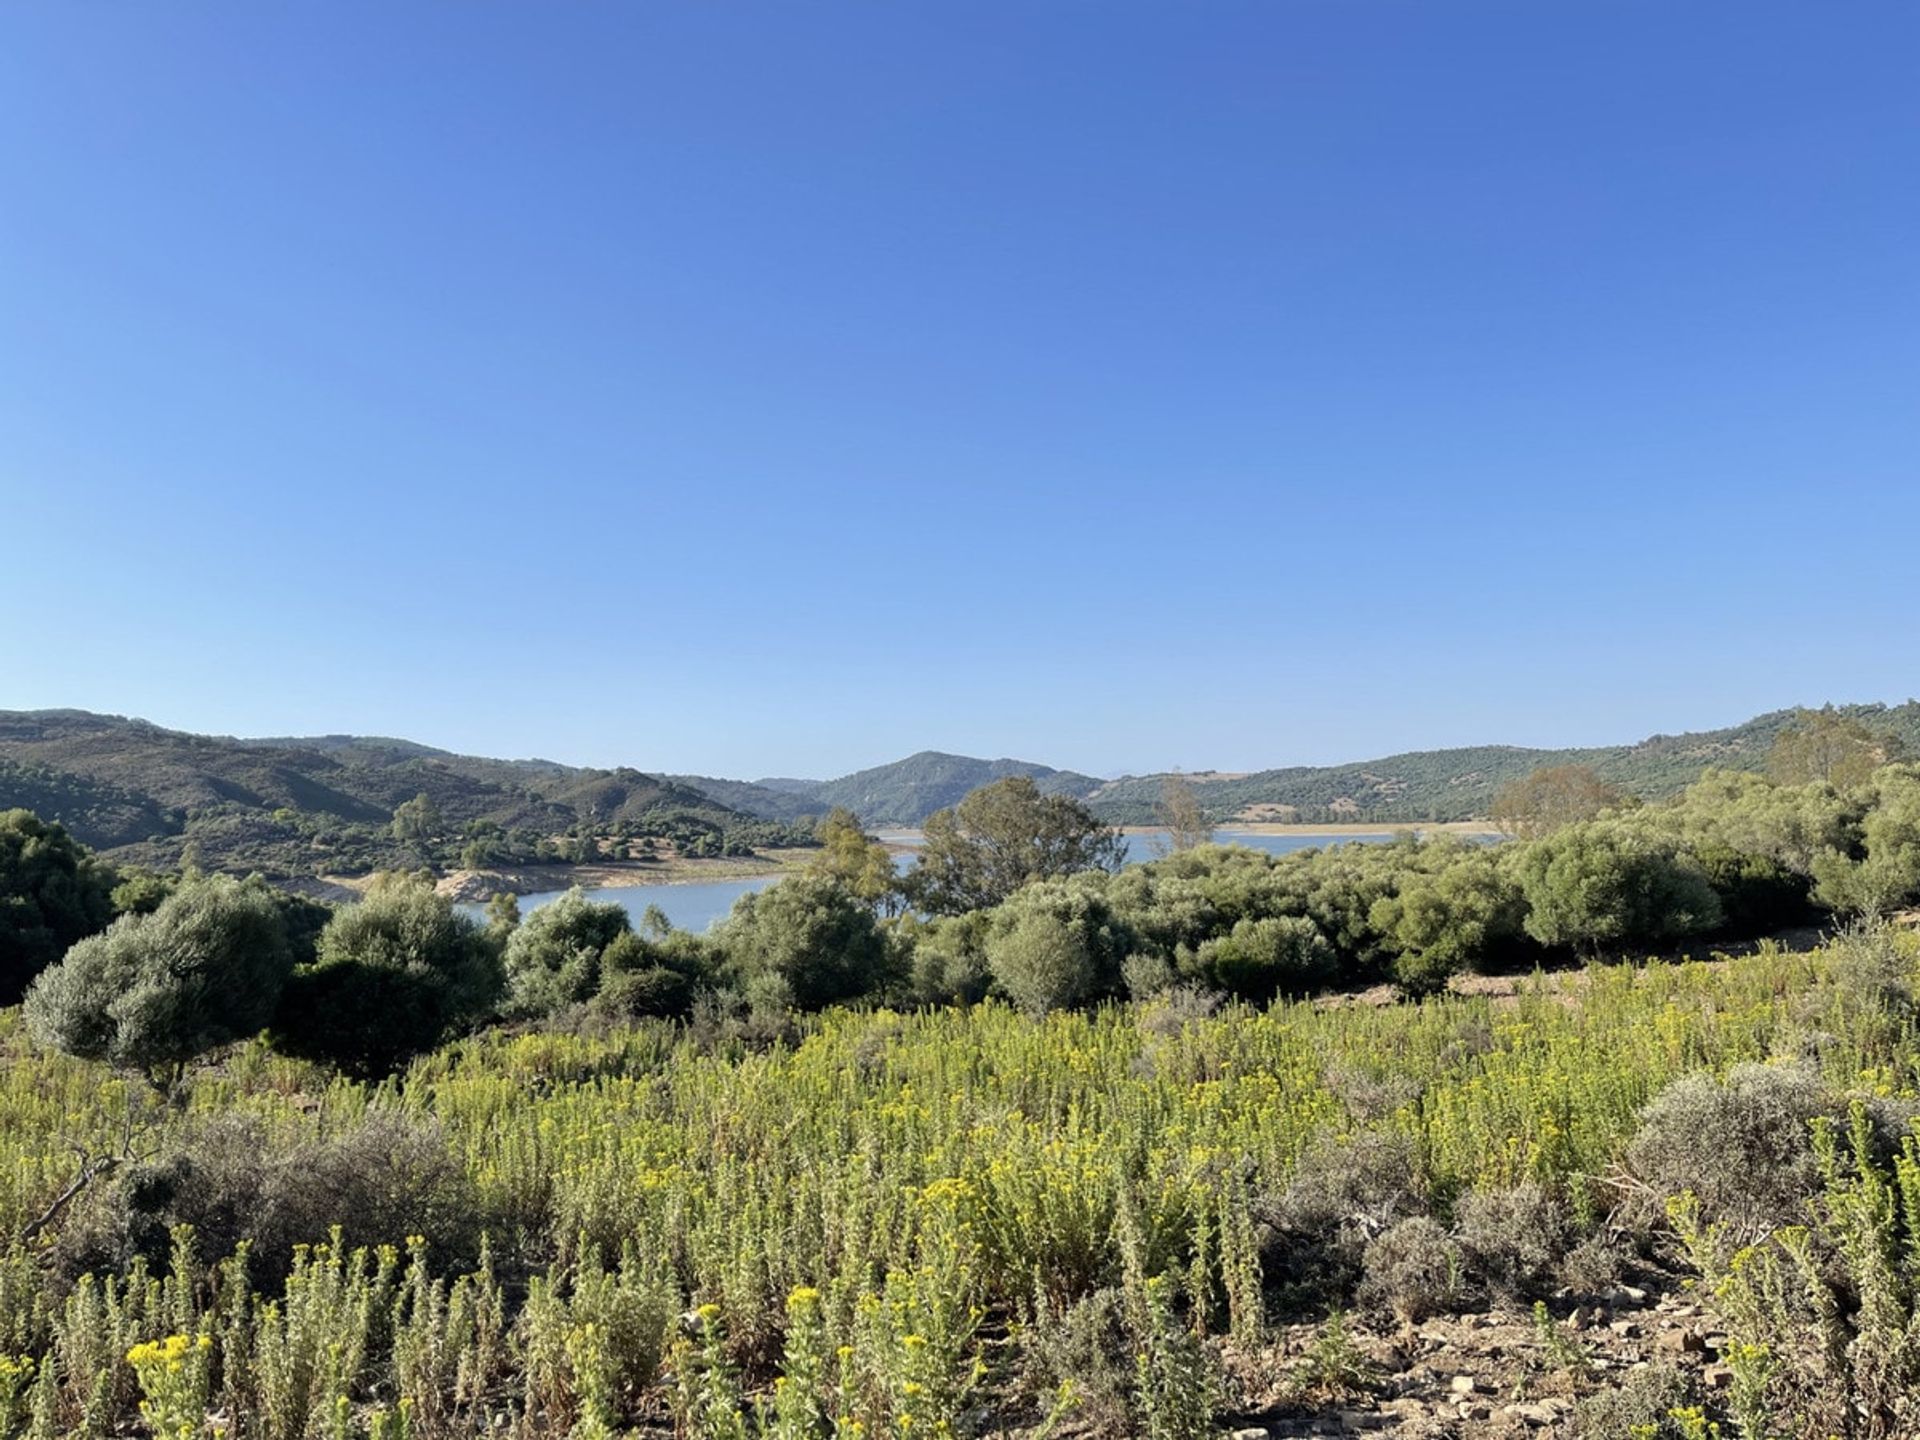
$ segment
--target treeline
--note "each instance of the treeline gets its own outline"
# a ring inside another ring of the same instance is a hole
[[[906,872],[844,811],[821,823],[818,855],[803,872],[739,902],[729,919],[704,936],[675,930],[655,911],[636,930],[624,908],[576,892],[521,919],[511,898],[497,897],[485,924],[462,915],[419,874],[388,874],[357,904],[334,909],[231,877],[113,877],[56,828],[18,811],[1,820],[2,973],[40,1039],[65,1051],[140,1071],[163,1086],[197,1055],[264,1029],[281,1049],[362,1075],[385,1073],[450,1036],[492,1021],[676,1019],[763,1036],[778,1033],[789,1013],[852,1003],[936,1005],[1003,997],[1030,1013],[1182,990],[1251,1002],[1390,981],[1408,996],[1435,992],[1459,974],[1746,939],[1836,918],[1880,915],[1920,898],[1920,766],[1891,765],[1795,784],[1746,773],[1711,772],[1666,805],[1622,803],[1591,777],[1563,767],[1531,778],[1504,801],[1516,839],[1497,845],[1416,836],[1281,855],[1205,843],[1123,870],[1119,838],[1070,796],[1043,794],[1029,777],[998,780],[930,819],[919,862]]]

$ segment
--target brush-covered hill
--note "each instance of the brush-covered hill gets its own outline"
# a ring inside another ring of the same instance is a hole
[[[1094,777],[1013,759],[986,760],[925,750],[901,760],[826,781],[772,778],[749,783],[693,777],[675,777],[716,799],[751,813],[776,818],[820,814],[838,805],[855,813],[869,826],[916,826],[935,811],[954,805],[973,789],[1009,775],[1030,776],[1044,793],[1067,793],[1084,798],[1104,783]]]
[[[208,868],[259,868],[278,876],[421,862],[421,846],[402,847],[391,833],[397,808],[424,794],[435,817],[433,848],[457,850],[478,834],[510,848],[577,831],[645,833],[695,825],[719,835],[749,819],[700,792],[633,769],[592,770],[539,761],[506,761],[458,755],[402,740],[344,736],[250,740],[190,734],[123,717],[61,710],[0,713],[0,809],[22,806],[64,824],[83,842],[124,862],[171,866],[188,854]]]
[[[1329,767],[1297,767],[1231,775],[1204,772],[1186,775],[1202,804],[1214,819],[1440,821],[1481,818],[1499,787],[1545,766],[1583,764],[1623,791],[1650,800],[1676,794],[1709,767],[1762,771],[1774,741],[1801,712],[1786,708],[1719,730],[1651,737],[1637,743],[1606,747],[1556,749],[1492,746],[1410,752],[1374,760]],[[1151,823],[1166,777],[1155,775],[1112,780],[1091,794],[1088,804],[1097,814],[1114,823]],[[1843,713],[1888,736],[1907,756],[1920,755],[1920,701],[1895,706],[1861,705],[1838,707]]]

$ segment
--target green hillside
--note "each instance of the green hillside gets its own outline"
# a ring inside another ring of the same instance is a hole
[[[1673,736],[1657,735],[1632,745],[1560,749],[1490,746],[1414,752],[1333,767],[1297,767],[1230,776],[1202,773],[1186,776],[1214,819],[1441,821],[1482,817],[1499,787],[1547,765],[1585,764],[1618,788],[1649,800],[1676,794],[1709,766],[1743,770],[1761,770],[1775,738],[1794,721],[1797,711],[1789,709],[1765,714],[1735,727]],[[1113,823],[1151,823],[1164,783],[1164,776],[1127,777],[1105,784],[1090,796],[1091,809]],[[1893,738],[1910,754],[1920,753],[1920,701],[1897,706],[1863,705],[1840,707],[1842,712]]]
[[[767,828],[694,789],[631,769],[589,770],[540,761],[505,761],[456,755],[406,741],[352,737],[251,740],[191,735],[141,721],[76,711],[0,712],[0,809],[20,806],[65,824],[82,841],[123,862],[173,866],[188,854],[209,868],[258,869],[280,876],[430,862],[450,864],[478,838],[505,858],[532,858],[555,837],[571,833],[723,836]],[[424,794],[438,819],[428,840],[403,847],[391,833],[396,808]]]
[[[1103,784],[1098,779],[1029,762],[1008,759],[986,760],[926,750],[901,760],[826,781],[765,779],[751,784],[683,776],[687,782],[717,800],[755,814],[778,818],[801,814],[820,814],[835,806],[846,807],[870,826],[915,826],[936,810],[950,807],[975,788],[1012,774],[1032,777],[1043,792],[1089,795]]]

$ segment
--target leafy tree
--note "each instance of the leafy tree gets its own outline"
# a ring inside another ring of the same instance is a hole
[[[898,876],[891,853],[882,842],[865,832],[857,816],[843,807],[835,807],[819,821],[814,834],[822,849],[809,862],[808,869],[837,881],[854,895],[876,906],[885,906],[899,894]]]
[[[40,820],[27,810],[0,811],[0,1006],[17,1002],[34,976],[59,959],[73,943],[104,928],[114,914],[109,892],[113,879],[59,824]]]
[[[578,886],[565,895],[534,910],[512,933],[504,950],[512,1013],[524,1015],[548,1015],[563,1005],[586,1002],[601,987],[603,955],[616,940],[631,933],[629,917],[622,905],[589,901]]]
[[[833,878],[801,873],[739,899],[717,935],[732,976],[743,989],[775,976],[789,988],[794,1006],[815,1009],[875,993],[893,980],[892,956],[870,906]]]
[[[1569,764],[1542,768],[1498,790],[1488,812],[1495,823],[1510,836],[1536,837],[1594,817],[1621,804],[1626,797],[1586,766]]]
[[[191,1059],[259,1031],[271,1018],[293,964],[281,910],[263,881],[216,876],[185,883],[149,915],[124,915],[105,932],[78,942],[60,963],[39,975],[26,996],[26,1022],[39,1041],[66,1053],[143,1073],[157,1087],[170,1089]]]
[[[1870,803],[1860,822],[1860,854],[1829,851],[1815,860],[1816,897],[1832,909],[1855,915],[1880,916],[1920,897],[1920,766],[1888,767],[1874,777]]]
[[[395,841],[422,848],[438,837],[444,825],[439,810],[430,796],[422,791],[414,799],[402,803],[394,811],[391,828]]]
[[[1677,854],[1671,844],[1657,844],[1617,826],[1589,822],[1573,826],[1532,842],[1516,852],[1516,872],[1528,906],[1526,930],[1543,944],[1570,947],[1589,957],[1609,948],[1662,942],[1714,929],[1722,919],[1719,903],[1704,874]]]
[[[1120,833],[1096,819],[1081,802],[1068,795],[1043,795],[1029,776],[1009,776],[969,793],[954,810],[941,810],[927,819],[919,861],[904,879],[910,899],[932,914],[955,914],[996,905],[1030,882],[1094,870],[1118,870],[1126,852]]]
[[[1162,791],[1156,810],[1156,818],[1166,833],[1167,846],[1174,852],[1189,850],[1211,842],[1213,828],[1193,786],[1187,778],[1176,773],[1167,775],[1163,780]]]
[[[1768,753],[1767,774],[1781,783],[1792,785],[1822,783],[1844,789],[1865,783],[1877,767],[1899,757],[1893,740],[1829,705],[1820,710],[1801,710],[1795,724],[1780,733]]]
[[[338,911],[320,936],[316,962],[294,972],[273,1025],[275,1042],[288,1052],[333,1063],[360,1075],[385,1073],[459,1029],[491,1013],[505,986],[499,951],[476,924],[459,913],[422,877],[397,873],[380,876],[362,901]]]

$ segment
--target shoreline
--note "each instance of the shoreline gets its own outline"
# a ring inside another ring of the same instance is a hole
[[[675,858],[660,862],[602,860],[584,864],[537,864],[489,870],[455,870],[435,879],[435,890],[461,904],[483,904],[499,893],[523,896],[559,892],[576,887],[590,891],[637,886],[693,885],[779,876],[797,870],[815,850],[805,848],[763,851],[749,857]],[[1319,824],[1300,822],[1229,821],[1215,828],[1223,843],[1232,843],[1234,836],[1297,835],[1336,837],[1389,836],[1403,832],[1491,836],[1503,833],[1484,820],[1420,823],[1343,822]],[[322,875],[301,888],[319,898],[341,901],[359,898],[376,877],[371,875]],[[900,827],[875,832],[891,853],[912,853],[918,850],[919,830]],[[1150,825],[1123,825],[1114,827],[1124,835],[1154,834],[1164,827]]]

